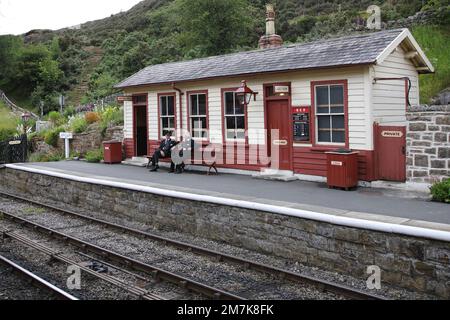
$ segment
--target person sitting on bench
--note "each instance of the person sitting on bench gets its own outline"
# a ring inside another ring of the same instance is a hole
[[[171,158],[171,152],[173,147],[177,145],[177,142],[171,139],[172,132],[168,132],[163,140],[161,141],[160,146],[155,152],[151,158],[152,166],[150,170],[152,172],[156,172],[159,168],[159,159]]]
[[[193,153],[196,147],[195,141],[189,132],[185,132],[182,143],[178,144],[178,146],[174,149],[174,153],[172,153],[172,157],[171,172],[175,172],[176,174],[180,174],[184,171],[185,167],[185,160],[193,158]]]

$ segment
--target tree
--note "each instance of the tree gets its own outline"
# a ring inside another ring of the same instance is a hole
[[[244,46],[249,45],[254,46],[257,41],[258,36],[250,37],[254,32],[255,21],[252,17],[252,8],[246,0],[176,0],[179,20],[182,32],[181,42],[185,47],[187,52],[195,48],[200,48],[204,55],[216,55],[226,53],[239,46]]]

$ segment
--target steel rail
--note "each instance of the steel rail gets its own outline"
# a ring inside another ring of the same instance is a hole
[[[5,230],[0,230],[2,234],[3,238],[10,238],[15,240],[23,244],[51,257],[53,259],[69,265],[77,266],[83,271],[97,278],[115,286],[125,290],[132,294],[133,294],[144,300],[165,300],[165,299],[157,295],[151,293],[147,290],[128,284],[121,280],[111,276],[105,274],[101,274],[87,267],[80,264],[65,256],[60,252],[55,251],[34,241],[16,233]]]
[[[66,292],[45,280],[14,262],[8,259],[1,255],[0,256],[0,263],[4,264],[7,268],[11,268],[13,272],[17,274],[26,279],[30,280],[33,285],[49,292],[53,295],[59,300],[68,300],[75,301],[80,300],[72,295]]]
[[[82,240],[62,233],[29,220],[4,211],[0,209],[0,214],[6,218],[21,225],[25,225],[64,242],[72,245],[85,251],[92,252],[117,263],[145,273],[151,274],[155,280],[163,280],[177,285],[187,290],[190,290],[214,299],[233,300],[247,300],[244,298],[223,290],[199,282],[194,280],[137,260],[87,242]]]
[[[328,281],[314,277],[293,272],[276,267],[223,253],[161,236],[151,233],[128,227],[85,215],[69,210],[63,209],[36,201],[28,199],[15,195],[0,191],[0,195],[8,197],[60,212],[64,215],[69,215],[92,222],[94,222],[120,231],[124,231],[139,237],[142,237],[157,241],[167,245],[194,253],[211,257],[219,261],[234,263],[244,266],[246,268],[281,277],[281,278],[313,286],[320,290],[342,295],[351,299],[364,300],[387,300],[385,297],[373,294],[347,286]]]

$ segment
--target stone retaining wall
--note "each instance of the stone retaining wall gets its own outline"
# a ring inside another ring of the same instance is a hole
[[[70,142],[70,151],[83,156],[89,151],[101,148],[104,141],[115,140],[123,142],[124,137],[123,130],[123,126],[111,127],[106,129],[105,135],[103,136],[98,126],[99,125],[92,125],[85,133],[75,134]],[[64,153],[64,141],[59,139],[56,149],[48,145],[43,141],[43,138],[36,137],[31,141],[32,145],[32,151],[38,153],[47,154],[53,152],[57,152]]]
[[[382,268],[382,282],[399,287],[435,295],[444,298],[450,298],[450,243],[421,238],[334,225],[327,223],[265,212],[195,201],[178,199],[141,192],[72,181],[38,174],[34,174],[8,168],[0,170],[0,189],[23,194],[30,198],[70,209],[101,213],[105,215],[114,215],[160,229],[182,232],[219,241],[264,253],[291,259],[304,264],[335,272],[350,274],[361,279],[367,279],[366,271],[368,266],[377,265]]]
[[[433,106],[429,107],[419,107],[411,108],[407,115],[408,124],[407,143],[407,176],[409,181],[418,182],[434,183],[450,176],[450,106]]]

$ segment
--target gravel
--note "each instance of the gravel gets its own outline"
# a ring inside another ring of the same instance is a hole
[[[36,287],[23,277],[16,274],[12,272],[12,268],[8,267],[4,264],[0,262],[0,277],[1,281],[0,286],[0,300],[53,300],[54,296],[46,290]]]

